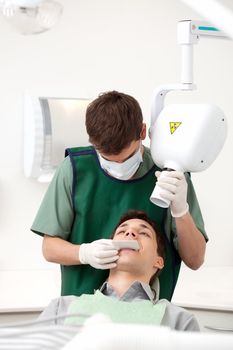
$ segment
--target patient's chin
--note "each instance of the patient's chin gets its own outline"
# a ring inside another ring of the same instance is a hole
[[[135,262],[130,256],[131,255],[126,253],[124,254],[120,254],[119,259],[117,261],[117,268],[123,268],[129,270],[131,270],[132,267],[135,267],[136,260]]]

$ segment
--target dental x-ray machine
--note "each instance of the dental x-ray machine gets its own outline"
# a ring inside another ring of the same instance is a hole
[[[173,84],[163,85],[156,89],[153,95],[150,132],[151,145],[150,145],[152,157],[156,165],[165,170],[176,170],[184,172],[198,172],[207,169],[214,161],[222,148],[226,138],[227,130],[226,119],[221,109],[215,105],[211,104],[171,104],[164,107],[164,100],[168,92],[173,91],[191,91],[197,87],[193,84],[193,44],[197,43],[200,36],[227,37],[223,32],[205,22],[186,20],[178,22],[178,43],[181,44],[182,54],[182,61],[181,84]],[[169,202],[160,197],[160,190],[157,184],[150,198],[153,203],[157,205],[165,208],[169,206]]]

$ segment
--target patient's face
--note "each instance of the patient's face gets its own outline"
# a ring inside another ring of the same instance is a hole
[[[119,258],[117,262],[117,268],[121,268],[140,273],[140,274],[147,273],[152,274],[156,271],[153,269],[161,269],[163,266],[163,259],[158,256],[157,249],[157,245],[156,236],[155,232],[153,228],[150,224],[143,220],[134,218],[136,219],[131,219],[124,222],[116,229],[113,239],[116,240],[137,240],[139,244],[139,250],[137,251],[130,249],[121,249],[119,252]]]

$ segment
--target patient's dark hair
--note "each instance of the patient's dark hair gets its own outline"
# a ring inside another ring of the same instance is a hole
[[[123,214],[120,218],[120,219],[115,228],[112,237],[113,237],[116,230],[118,226],[119,226],[124,222],[128,220],[134,219],[138,219],[143,220],[149,224],[151,225],[154,230],[156,238],[157,244],[157,252],[159,256],[163,258],[165,263],[166,254],[166,250],[165,239],[160,230],[156,222],[149,217],[144,211],[134,210],[130,210]],[[159,270],[151,277],[150,284],[152,284],[155,278],[159,275],[162,270],[163,269]]]

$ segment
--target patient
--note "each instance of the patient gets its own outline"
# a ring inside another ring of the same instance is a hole
[[[113,322],[150,324],[166,326],[176,330],[189,331],[199,331],[198,323],[193,315],[184,309],[174,305],[165,299],[158,300],[158,290],[154,291],[150,286],[164,266],[165,256],[165,246],[163,238],[153,221],[142,211],[128,211],[120,220],[112,236],[112,240],[137,240],[139,244],[139,250],[133,250],[128,248],[119,250],[119,256],[116,267],[110,270],[108,279],[93,295],[71,296],[64,296],[52,301],[39,317],[41,320],[47,317],[58,316],[65,313],[76,313],[92,315],[98,313],[102,313],[108,316]],[[81,321],[74,317],[66,319],[65,323],[74,324]],[[56,319],[49,324],[60,324],[64,323],[64,319]]]

